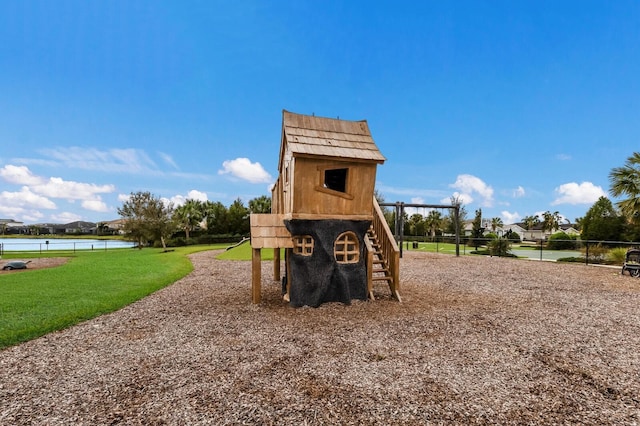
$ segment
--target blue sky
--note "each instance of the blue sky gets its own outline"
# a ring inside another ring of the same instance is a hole
[[[463,199],[470,218],[478,207],[486,218],[501,217],[506,224],[543,211],[557,211],[571,221],[584,215],[599,196],[609,194],[608,173],[640,147],[640,1],[424,1],[365,2],[315,1],[0,1],[0,216],[28,223],[112,220],[118,218],[116,209],[130,192],[147,191],[180,204],[187,198],[207,199],[228,205],[238,197],[244,201],[265,194],[277,176],[282,110],[354,120],[367,119],[377,145],[388,160],[378,168],[377,187],[388,202],[447,203],[454,193]]]

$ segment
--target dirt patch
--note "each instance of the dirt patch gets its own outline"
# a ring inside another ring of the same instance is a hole
[[[262,262],[263,304],[251,305],[251,262],[220,261],[211,251],[191,255],[195,270],[187,278],[121,310],[0,352],[0,424],[276,424],[280,425],[369,424],[389,425],[456,424],[636,424],[640,422],[640,329],[640,280],[603,268],[487,257],[455,256],[407,252],[401,261],[402,303],[393,302],[385,285],[375,287],[376,302],[332,303],[316,308],[292,308],[281,300],[280,283],[272,282],[272,262]]]
[[[0,268],[4,267],[5,264],[12,261],[20,261],[29,262],[27,265],[27,269],[5,270],[0,269],[0,274],[7,273],[16,273],[23,272],[29,270],[49,268],[60,266],[64,264],[69,261],[70,257],[56,257],[54,258],[40,258],[22,259],[18,259],[0,260]]]

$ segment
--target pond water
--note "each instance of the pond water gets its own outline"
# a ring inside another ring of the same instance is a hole
[[[126,248],[133,247],[136,243],[119,240],[76,239],[46,238],[40,238],[36,239],[30,238],[0,238],[0,250],[9,251],[37,251],[41,252],[48,251],[56,251],[63,250],[67,251],[84,250],[101,250],[117,248]]]

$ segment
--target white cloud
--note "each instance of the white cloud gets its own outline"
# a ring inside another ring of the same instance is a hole
[[[204,202],[204,201],[208,201],[208,197],[206,193],[196,190],[192,190],[188,192],[187,197],[188,199],[192,199]]]
[[[513,192],[513,197],[516,198],[520,198],[524,196],[525,194],[525,190],[522,186],[518,186]]]
[[[84,200],[81,204],[83,208],[84,208],[91,211],[100,212],[106,212],[110,211],[110,210],[104,202],[100,200]]]
[[[574,205],[579,204],[590,204],[594,203],[602,196],[606,196],[605,191],[599,186],[597,186],[590,182],[583,182],[579,184],[574,182],[563,184],[554,190],[558,197],[550,204],[554,205],[563,204],[570,204]]]
[[[481,199],[480,204],[485,207],[491,207],[493,204],[493,188],[476,176],[465,174],[457,176],[456,182],[450,185],[450,187],[460,190],[459,196],[467,203],[467,199],[473,200],[472,194],[478,194]]]
[[[208,197],[206,193],[196,190],[190,190],[186,196],[180,195],[176,195],[168,199],[164,198],[163,201],[173,203],[175,207],[180,206],[185,204],[188,199],[190,199],[205,202],[203,201],[208,201]]]
[[[25,166],[5,165],[0,171],[0,176],[6,181],[13,184],[22,185],[35,185],[43,183],[44,179],[40,177],[33,175],[29,169]]]
[[[20,166],[6,165],[0,169],[0,177],[9,183],[23,185],[20,191],[15,192],[3,191],[0,195],[0,203],[3,207],[0,211],[10,213],[17,216],[24,221],[41,218],[43,216],[36,209],[57,209],[56,203],[51,199],[63,199],[73,203],[79,200],[82,207],[88,210],[99,212],[106,212],[110,211],[99,194],[113,192],[116,188],[112,185],[99,185],[65,180],[59,177],[47,178],[33,174],[27,166]]]
[[[128,173],[132,174],[153,173],[161,173],[156,164],[143,150],[129,148],[127,149],[112,149],[104,151],[95,148],[75,147],[57,147],[59,148],[44,149],[39,152],[67,168],[75,168],[79,169],[112,173]],[[29,162],[27,158],[20,161]]]
[[[455,191],[452,195],[452,197],[456,198],[464,205],[471,204],[474,200],[472,196],[468,194],[463,194],[457,191]],[[447,197],[440,200],[440,203],[446,205],[450,205],[451,203],[451,197]]]
[[[23,212],[21,216],[23,221],[28,222],[39,222],[44,216],[41,212],[34,210],[29,210],[24,212]]]
[[[56,209],[56,204],[47,198],[33,192],[29,188],[25,186],[18,192],[13,192],[3,191],[0,195],[0,204],[5,208],[13,207],[14,208],[25,208],[48,209]]]
[[[118,201],[123,203],[129,200],[130,198],[130,194],[118,194],[117,199]]]
[[[507,211],[502,211],[501,213],[501,217],[505,225],[506,224],[511,224],[519,222],[521,218],[521,216],[519,213],[515,212],[512,213]]]
[[[158,152],[158,154],[162,159],[164,162],[170,166],[175,169],[179,169],[178,165],[177,165],[172,157],[168,154],[162,152]]]
[[[68,223],[82,220],[82,217],[74,213],[68,212],[61,212],[63,213],[56,214],[51,216],[51,219],[53,222],[65,224]]]
[[[114,185],[100,185],[70,181],[66,181],[58,177],[51,177],[47,182],[31,186],[34,192],[54,198],[59,198],[69,200],[84,200],[88,199],[93,200],[100,198],[95,194],[102,193],[112,193],[115,189]]]
[[[556,159],[562,161],[568,161],[572,159],[571,155],[561,153],[556,155]]]
[[[265,171],[261,164],[257,162],[253,163],[247,158],[235,158],[237,159],[224,161],[222,165],[222,169],[217,172],[221,175],[229,174],[240,179],[245,180],[251,183],[268,183],[272,181],[271,175]]]

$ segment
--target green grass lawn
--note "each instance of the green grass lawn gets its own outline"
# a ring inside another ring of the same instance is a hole
[[[216,258],[223,260],[241,260],[239,261],[251,260],[252,256],[251,250],[252,251],[250,243],[248,241],[240,245],[231,249],[225,251],[219,254]],[[273,249],[261,249],[261,260],[273,260]],[[284,259],[284,249],[281,249],[281,259]]]
[[[32,339],[53,331],[62,329],[99,315],[117,310],[174,282],[191,272],[193,267],[186,255],[197,251],[215,249],[223,246],[190,246],[163,253],[161,249],[146,248],[142,250],[128,249],[116,249],[107,251],[75,253],[65,265],[56,268],[16,271],[0,275],[0,348],[9,346]],[[21,253],[20,258],[29,257]],[[9,257],[5,255],[3,261]]]

